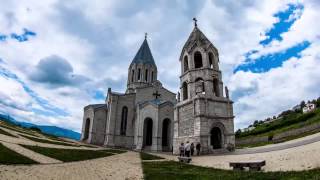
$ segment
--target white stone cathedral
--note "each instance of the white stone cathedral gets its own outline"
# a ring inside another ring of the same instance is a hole
[[[177,95],[163,87],[157,76],[157,68],[146,38],[131,63],[128,69],[127,89],[125,93],[114,92],[109,88],[105,103],[88,105],[84,109],[84,113],[81,140],[88,143],[112,147],[119,147],[137,150],[158,151],[168,151],[177,154],[180,143],[188,141],[195,144],[201,143],[201,152],[205,154],[223,152],[232,149],[235,143],[234,134],[234,128],[233,103],[229,98],[228,89],[223,87],[221,71],[219,69],[219,58],[218,51],[200,30],[195,21],[195,26],[183,48],[179,60],[181,65],[180,86],[180,93]]]

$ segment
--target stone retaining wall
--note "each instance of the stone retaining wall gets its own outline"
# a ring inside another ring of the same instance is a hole
[[[277,134],[273,136],[272,141],[277,142],[278,140],[278,142],[285,138],[292,136],[296,136],[304,133],[314,131],[320,129],[320,123],[316,123],[314,124],[313,124],[299,128],[290,130]],[[254,144],[259,143],[267,142],[269,141],[269,137],[266,135],[267,136],[255,137],[240,139],[236,139],[236,145]]]

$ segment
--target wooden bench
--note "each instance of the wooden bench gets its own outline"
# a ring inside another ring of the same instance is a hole
[[[230,162],[230,167],[233,167],[233,170],[244,170],[244,167],[249,167],[249,170],[260,171],[262,166],[265,166],[266,162],[265,160],[260,160],[262,161],[252,161],[236,162]]]
[[[179,162],[188,163],[190,163],[192,159],[191,157],[187,157],[179,156],[178,158]]]

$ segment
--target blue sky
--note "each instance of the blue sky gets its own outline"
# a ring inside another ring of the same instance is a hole
[[[35,123],[60,126],[80,131],[82,123],[82,110],[85,105],[93,103],[103,103],[108,86],[114,91],[126,91],[127,68],[144,39],[144,33],[149,32],[148,41],[159,71],[159,79],[165,87],[174,92],[178,92],[180,68],[178,59],[183,45],[193,28],[192,17],[197,17],[199,27],[219,50],[220,60],[220,68],[223,74],[224,85],[229,87],[234,106],[236,128],[243,128],[255,120],[275,115],[293,106],[303,100],[311,99],[320,96],[318,88],[320,84],[319,49],[320,28],[314,25],[318,18],[319,2],[315,0],[305,1],[282,0],[238,1],[203,0],[194,2],[182,1],[132,1],[128,2],[95,0],[90,3],[84,0],[76,1],[49,0],[39,1],[13,1],[2,2],[0,9],[0,82],[5,88],[0,89],[0,112],[10,114],[21,120]]]

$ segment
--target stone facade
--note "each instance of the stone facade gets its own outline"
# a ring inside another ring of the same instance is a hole
[[[219,69],[219,58],[218,51],[199,29],[195,26],[181,53],[180,60],[181,65],[180,88],[180,92],[178,96],[163,87],[160,81],[157,80],[157,68],[150,50],[146,38],[144,41],[128,69],[128,73],[127,88],[125,93],[112,92],[109,87],[105,104],[88,105],[84,108],[83,127],[81,140],[89,143],[113,147],[120,147],[139,150],[164,151],[171,151],[178,154],[178,148],[181,142],[191,141],[195,144],[200,143],[202,153],[212,153],[224,151],[229,146],[234,146],[233,103],[229,98],[228,89],[223,87],[221,71]],[[224,88],[226,92],[224,97]]]
[[[147,40],[145,40],[133,60],[128,69],[127,89],[125,93],[114,92],[109,88],[105,104],[88,105],[84,109],[84,113],[82,135],[81,140],[85,142],[100,145],[111,147],[119,147],[138,150],[167,151],[172,151],[173,139],[173,116],[174,112],[173,108],[176,103],[176,95],[163,87],[160,81],[157,80],[157,68],[148,45]]]
[[[204,154],[225,151],[228,147],[233,148],[235,143],[234,130],[233,102],[229,98],[229,93],[226,92],[226,96],[222,96],[224,91],[221,72],[219,69],[219,58],[218,51],[199,29],[196,26],[185,44],[181,53],[180,60],[181,65],[180,88],[181,96],[174,110],[174,147],[173,151],[177,154],[179,150],[179,144],[188,141],[196,144],[200,143],[201,147],[201,153]],[[228,91],[227,86],[225,89]]]

